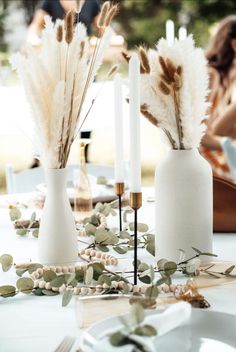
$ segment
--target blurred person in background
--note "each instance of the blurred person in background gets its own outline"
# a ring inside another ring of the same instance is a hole
[[[227,17],[220,22],[216,32],[212,39],[206,52],[206,56],[209,65],[210,85],[209,102],[210,100],[209,116],[207,123],[207,131],[202,141],[202,153],[211,164],[215,174],[236,180],[236,146],[233,141],[236,140],[236,16],[232,15]]]
[[[81,9],[79,16],[79,21],[83,23],[86,26],[88,35],[91,35],[92,30],[92,26],[96,24],[99,12],[100,12],[100,0],[41,0],[38,6],[34,16],[32,22],[29,27],[27,41],[34,45],[40,45],[40,33],[44,26],[44,16],[49,15],[54,23],[58,19],[63,19],[68,11],[73,10]]]

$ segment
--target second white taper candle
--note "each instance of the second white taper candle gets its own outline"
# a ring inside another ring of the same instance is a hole
[[[135,52],[132,56],[129,62],[129,100],[130,122],[130,192],[135,193],[141,192],[141,159],[140,136],[140,62],[137,54]]]

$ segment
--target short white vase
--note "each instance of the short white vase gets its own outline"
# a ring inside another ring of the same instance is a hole
[[[171,150],[158,166],[156,170],[155,182],[156,218],[156,260],[163,258],[170,260],[178,261],[180,253],[179,249],[185,250],[187,258],[191,257],[194,253],[191,247],[195,247],[200,250],[206,252],[212,252],[213,218],[213,198],[212,171],[210,165],[200,154],[196,148],[191,150]],[[203,260],[207,260],[206,256]]]
[[[77,244],[77,236],[75,222],[66,191],[66,181],[67,169],[46,169],[45,173],[47,188],[47,193],[45,202],[42,213],[40,224],[38,244],[39,259],[42,264],[62,264],[67,265],[75,263],[78,257]]]

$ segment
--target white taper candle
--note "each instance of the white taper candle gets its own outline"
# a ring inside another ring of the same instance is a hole
[[[124,150],[123,127],[123,120],[122,97],[122,80],[120,74],[116,74],[114,78],[114,102],[115,130],[115,181],[116,183],[120,183],[124,182],[125,174]]]
[[[178,34],[178,38],[179,40],[183,40],[186,39],[187,35],[187,31],[186,27],[182,26],[179,28]]]
[[[130,119],[130,192],[135,193],[141,192],[141,165],[140,130],[140,62],[137,54],[135,52],[132,56],[129,62],[129,97]]]
[[[167,20],[166,23],[166,39],[169,45],[169,46],[173,45],[175,36],[174,23],[172,20]]]

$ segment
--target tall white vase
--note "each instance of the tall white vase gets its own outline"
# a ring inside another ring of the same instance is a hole
[[[75,222],[66,191],[66,169],[47,169],[45,172],[47,187],[47,194],[41,218],[39,233],[38,245],[39,259],[42,264],[63,264],[65,265],[75,263],[78,257],[77,244],[77,238]]]
[[[196,148],[191,150],[171,150],[158,166],[156,170],[155,183],[156,199],[156,259],[164,258],[171,260],[178,261],[179,257],[179,253],[178,249],[182,249],[186,251],[187,258],[193,255],[194,251],[190,247],[195,247],[205,252],[212,252],[213,218],[213,196],[212,171],[209,164],[199,153]]]

